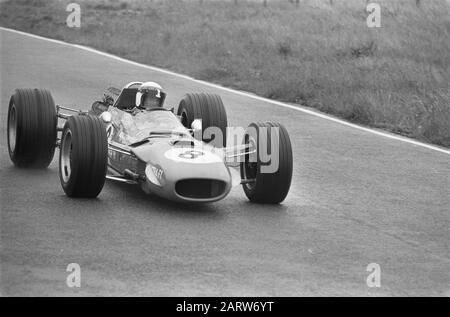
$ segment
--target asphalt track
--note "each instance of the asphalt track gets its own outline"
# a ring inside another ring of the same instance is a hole
[[[450,157],[447,152],[384,136],[292,109],[168,73],[135,65],[78,48],[27,36],[2,29],[0,33],[1,103],[0,169],[1,175],[1,250],[0,291],[3,296],[56,295],[241,296],[307,296],[450,295],[449,219],[450,205]],[[276,120],[284,124],[290,133],[295,158],[293,181],[290,193],[283,204],[276,206],[255,205],[248,202],[241,188],[235,188],[225,200],[213,204],[188,206],[172,203],[143,194],[138,187],[108,181],[97,200],[68,199],[60,187],[56,159],[47,170],[17,169],[9,160],[6,142],[6,122],[9,97],[17,87],[40,87],[50,89],[57,104],[74,106],[87,110],[92,102],[100,97],[107,86],[120,86],[133,80],[150,80],[160,82],[168,92],[166,104],[175,106],[186,92],[213,92],[221,95],[227,108],[230,126],[245,126],[252,121]],[[69,288],[66,284],[68,263],[78,263],[81,268],[81,288]],[[369,288],[366,283],[368,263],[378,263],[381,269],[381,287]]]

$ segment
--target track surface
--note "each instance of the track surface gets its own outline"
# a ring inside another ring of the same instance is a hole
[[[222,296],[259,295],[263,296],[324,295],[450,295],[449,219],[450,203],[450,172],[449,155],[369,133],[312,116],[166,74],[131,65],[86,51],[1,30],[1,134],[0,138],[1,234],[1,294],[5,296],[24,295],[150,295]],[[87,109],[109,85],[120,86],[132,80],[150,80],[159,82],[169,91],[166,104],[175,106],[185,92],[215,92],[221,95],[227,108],[230,126],[245,126],[252,121],[276,120],[283,123],[290,133],[295,159],[293,182],[290,193],[285,202],[278,206],[263,206],[248,203],[241,188],[235,188],[225,200],[210,205],[188,206],[175,204],[145,195],[136,187],[108,181],[97,200],[77,200],[66,197],[60,187],[56,159],[47,170],[16,169],[9,160],[6,142],[6,123],[9,98],[16,87],[44,87],[50,89],[57,103]],[[81,265],[81,288],[68,288],[66,266],[73,262]],[[381,288],[368,288],[366,266],[373,262],[381,266]]]

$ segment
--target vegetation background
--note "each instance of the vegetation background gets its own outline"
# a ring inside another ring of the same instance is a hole
[[[197,78],[252,92],[262,96],[315,108],[356,123],[384,129],[444,146],[450,147],[450,0],[376,0],[381,6],[381,28],[368,28],[366,22],[368,1],[364,0],[227,0],[155,0],[151,1],[137,0],[80,0],[76,1],[56,0],[1,0],[0,5],[0,25],[70,42],[89,46],[133,60],[187,74]],[[81,5],[81,28],[68,28],[66,7],[72,1]]]

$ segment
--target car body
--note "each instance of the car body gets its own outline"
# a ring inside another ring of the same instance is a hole
[[[107,178],[120,181],[139,184],[146,193],[153,194],[175,201],[192,202],[212,202],[222,199],[227,196],[233,185],[239,185],[241,179],[238,171],[226,163],[226,152],[222,149],[216,148],[196,139],[192,135],[192,131],[183,126],[179,117],[174,114],[172,110],[164,108],[156,108],[151,111],[143,111],[133,115],[122,109],[127,109],[129,104],[134,100],[134,95],[137,91],[136,87],[141,83],[127,83],[111,107],[99,115],[104,119],[108,133],[108,171]]]

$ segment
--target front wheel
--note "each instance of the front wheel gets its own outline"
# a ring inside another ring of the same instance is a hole
[[[64,191],[69,197],[85,197],[90,198],[97,197],[104,185],[107,170],[108,154],[108,148],[107,137],[105,127],[100,118],[89,115],[78,115],[69,117],[64,126],[62,133],[60,149],[60,170],[59,168],[60,181]]]
[[[257,203],[277,204],[283,201],[286,197],[289,191],[291,183],[293,167],[293,160],[291,142],[287,131],[285,127],[278,123],[270,122],[264,123],[251,123],[244,134],[244,143],[249,145],[248,152],[240,166],[243,190],[250,201]]]

